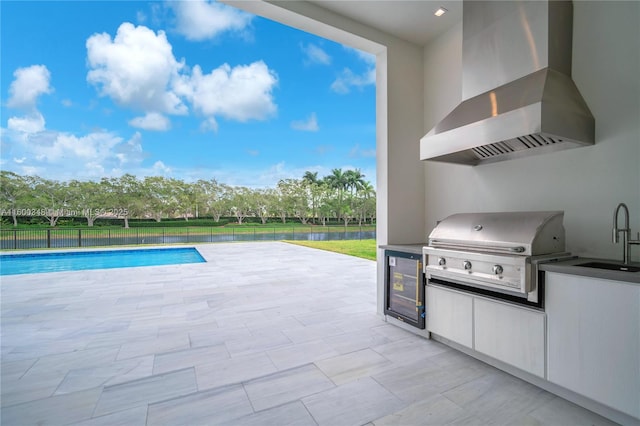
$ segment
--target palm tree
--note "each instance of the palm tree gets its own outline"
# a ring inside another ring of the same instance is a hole
[[[356,196],[363,186],[365,182],[364,176],[359,169],[354,170],[348,170],[344,173],[345,185],[345,189],[350,189],[350,196],[348,202],[348,211],[353,215],[356,211],[357,198]],[[346,226],[348,221],[348,217],[343,217]]]
[[[325,179],[330,188],[338,191],[338,202],[341,207],[344,192],[347,187],[347,178],[341,169],[332,169],[330,175],[325,177]]]
[[[347,182],[345,174],[341,169],[333,169],[331,174],[324,178],[329,188],[337,191],[338,196],[337,215],[340,219],[342,215],[343,206],[344,192],[347,187]]]
[[[362,186],[359,192],[361,209],[360,221],[364,220],[366,224],[367,215],[370,210],[372,212],[371,219],[371,223],[373,223],[373,217],[375,214],[375,190],[373,186],[369,181],[365,181]]]
[[[303,176],[302,180],[310,185],[318,184],[319,183],[318,176],[318,172],[316,172],[306,171]]]
[[[318,189],[320,182],[318,179],[318,172],[314,172],[306,171],[302,178],[302,183],[306,185],[308,189],[308,195],[311,202],[311,207],[312,223],[315,224],[317,215],[317,207]]]
[[[331,174],[325,177],[325,179],[331,188],[338,190],[339,192],[343,192],[347,187],[347,181],[346,174],[340,169],[333,169]]]
[[[366,181],[364,179],[365,175],[361,173],[362,172],[358,169],[354,170],[348,170],[344,173],[345,181],[345,186],[350,189],[352,198],[354,194],[354,189],[357,193],[357,191],[361,190]]]

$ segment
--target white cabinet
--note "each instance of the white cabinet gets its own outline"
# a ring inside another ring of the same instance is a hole
[[[427,318],[427,329],[433,333],[528,372],[544,378],[545,368],[545,313],[496,301],[479,296],[429,285],[426,294]]]
[[[427,330],[431,332],[465,346],[471,348],[473,341],[473,305],[472,307],[473,300],[472,296],[458,292],[431,286],[427,286],[426,299]]]
[[[546,307],[548,326],[548,380],[559,385],[640,419],[640,286],[635,284],[546,272]]]
[[[545,370],[545,313],[476,297],[474,301],[474,328],[475,350],[540,377],[544,378]]]

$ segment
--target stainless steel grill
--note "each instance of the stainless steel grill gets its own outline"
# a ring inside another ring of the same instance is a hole
[[[429,282],[479,289],[513,297],[535,304],[541,304],[538,282],[538,270],[537,266],[540,262],[569,257],[565,250],[565,234],[562,222],[564,213],[559,211],[543,212],[515,212],[454,214],[439,222],[429,237],[429,245],[423,248],[425,273]]]

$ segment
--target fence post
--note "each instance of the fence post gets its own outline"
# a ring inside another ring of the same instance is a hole
[[[254,225],[253,229],[254,241],[256,241],[256,228]]]
[[[14,249],[17,249],[17,231],[18,230],[14,229]]]
[[[108,229],[108,244],[110,247],[111,243],[111,229]]]
[[[190,232],[189,234],[189,228],[187,225],[187,236],[186,240],[187,240],[186,242],[188,243],[189,241]]]
[[[82,247],[81,234],[81,229],[78,229],[78,247]]]
[[[134,244],[138,245],[139,243],[139,228],[136,228],[136,243]]]
[[[235,241],[235,227],[236,226],[232,227],[232,241]]]
[[[162,227],[162,243],[165,244],[165,229],[166,228]]]
[[[52,230],[48,229],[47,230],[47,248],[50,248],[51,246],[51,235],[50,231]]]

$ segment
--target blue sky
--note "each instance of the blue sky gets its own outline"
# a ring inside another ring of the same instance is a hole
[[[324,176],[334,168],[359,168],[370,182],[375,183],[375,58],[362,52],[224,5],[200,0],[169,2],[0,1],[1,27],[1,117],[1,169],[59,180],[77,179],[90,180],[130,173],[138,176],[161,175],[189,181],[214,178],[223,183],[256,187],[274,186],[281,178],[300,178],[307,169]]]

